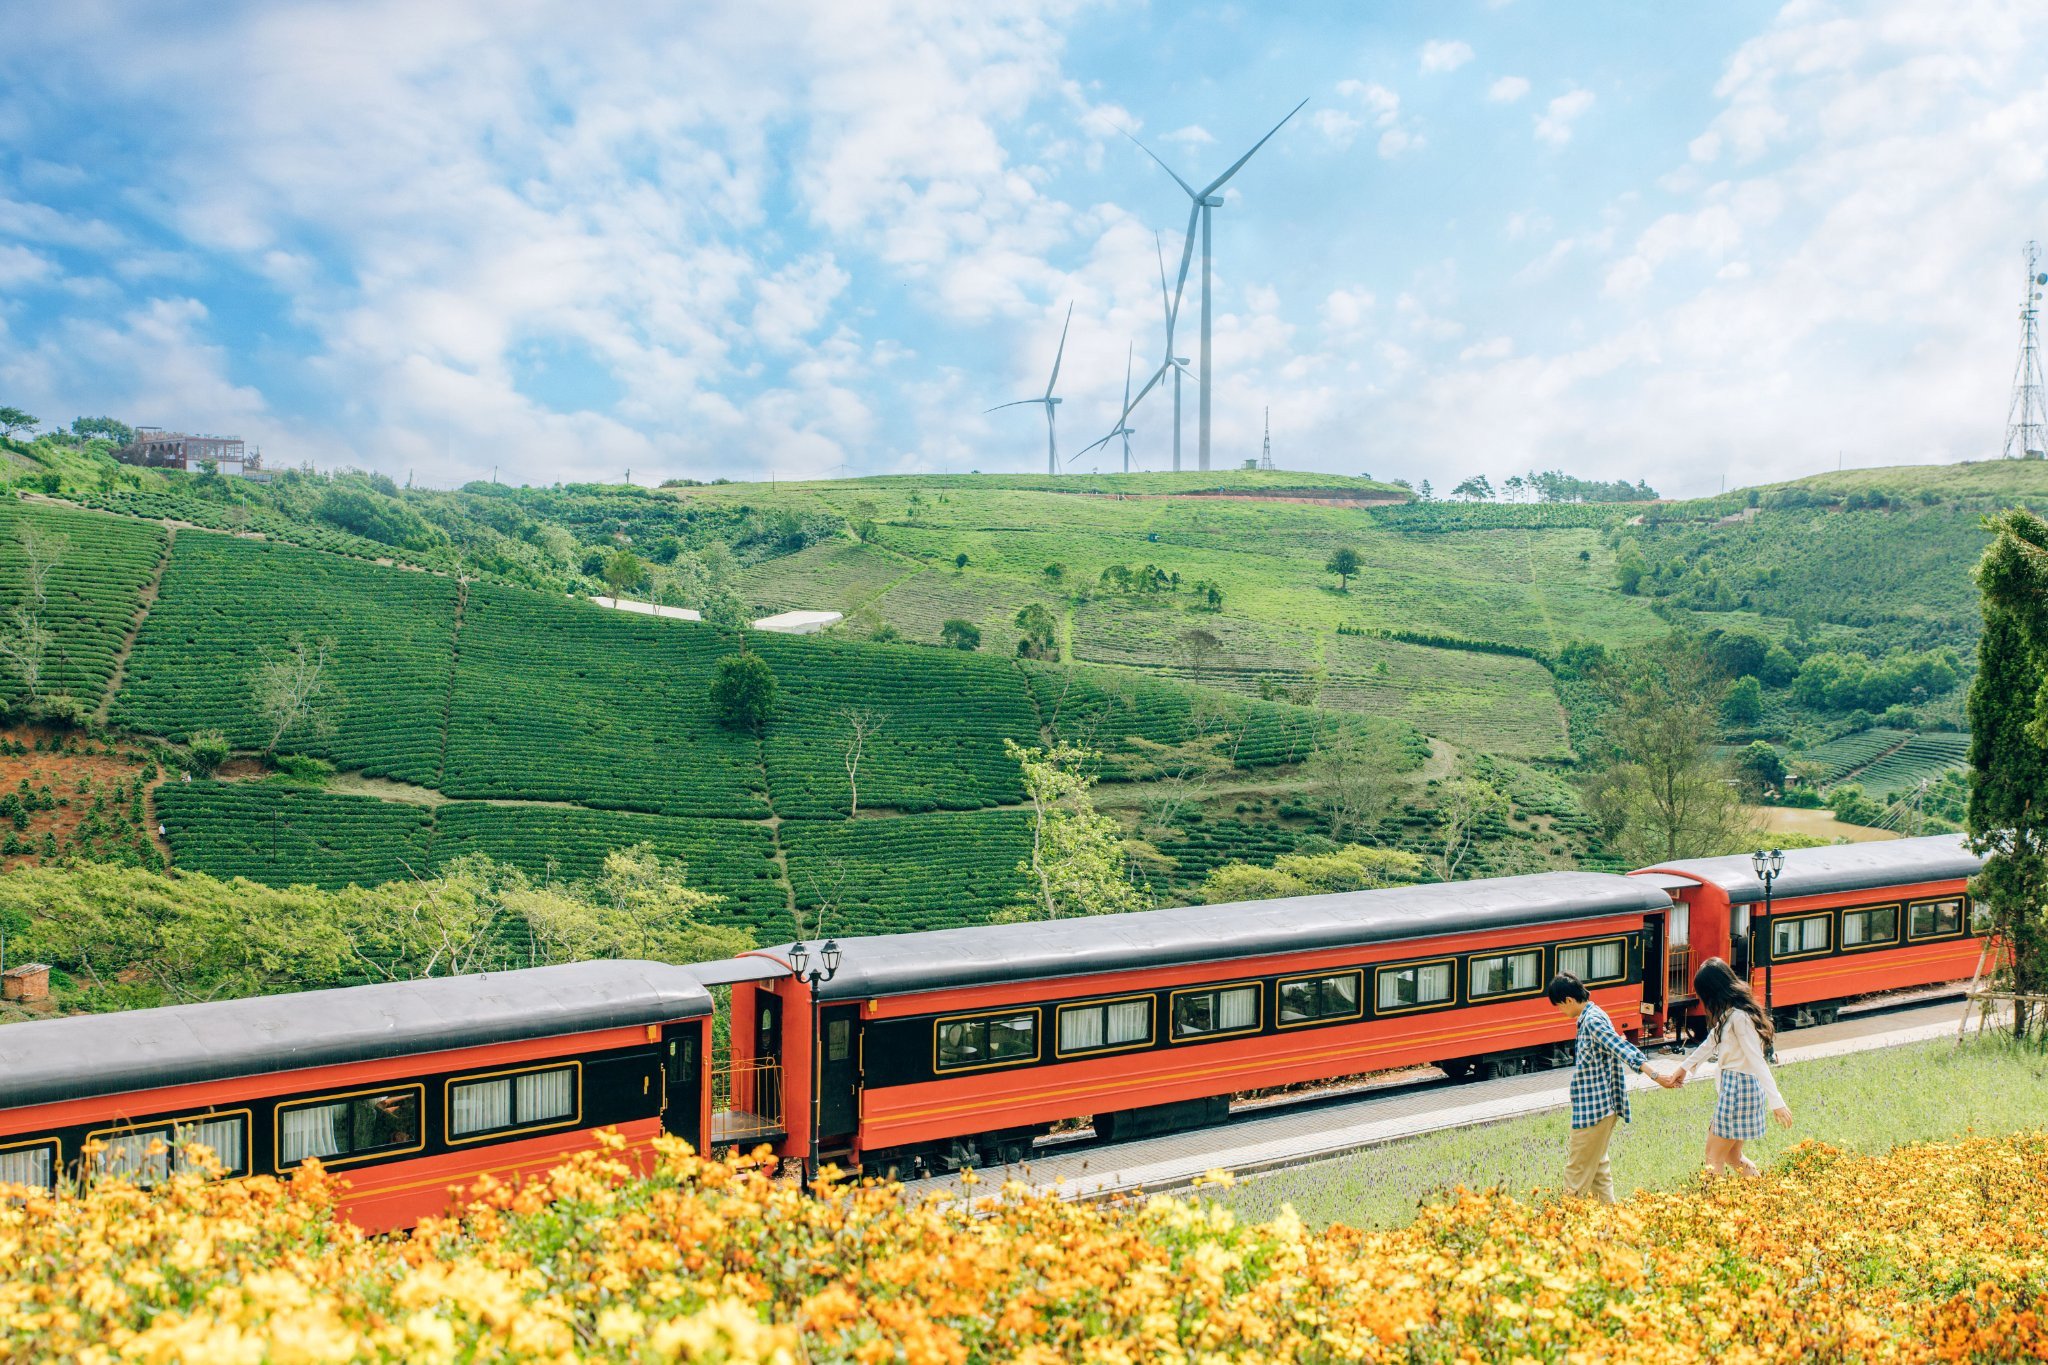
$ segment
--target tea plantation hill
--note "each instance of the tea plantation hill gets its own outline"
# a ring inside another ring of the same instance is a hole
[[[873,932],[975,921],[1023,896],[1016,869],[1028,846],[1021,788],[1002,739],[1084,738],[1103,749],[1109,796],[1136,815],[1161,773],[1197,753],[1217,775],[1209,809],[1197,802],[1145,829],[1162,855],[1151,871],[1167,894],[1234,856],[1267,861],[1318,828],[1318,817],[1294,803],[1285,771],[1338,730],[1386,730],[1418,768],[1431,753],[1422,736],[1402,722],[1238,696],[1131,672],[854,639],[748,636],[782,681],[779,705],[762,738],[722,729],[710,713],[707,682],[718,661],[741,647],[736,632],[603,610],[563,594],[421,572],[279,542],[29,502],[0,503],[0,592],[22,593],[22,529],[62,536],[63,565],[111,563],[118,573],[56,576],[48,595],[55,661],[68,693],[121,734],[178,742],[215,728],[246,752],[268,740],[251,704],[251,674],[293,636],[331,640],[329,726],[284,746],[342,770],[334,780],[164,780],[151,795],[175,865],[275,884],[370,884],[422,875],[477,850],[543,875],[587,875],[610,849],[643,841],[688,862],[694,883],[729,898],[724,912],[767,938],[789,933],[791,911],[826,911],[836,932]],[[1517,808],[1485,830],[1488,856],[1563,862],[1582,856],[1584,819],[1558,780],[1521,764],[1474,755],[1468,761],[1515,797]],[[855,703],[887,715],[860,764],[861,816],[850,820],[843,709]],[[1376,833],[1389,841],[1426,845],[1433,822],[1421,795]]]

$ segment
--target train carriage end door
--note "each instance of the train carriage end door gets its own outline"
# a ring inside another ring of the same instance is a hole
[[[819,1122],[822,1146],[832,1139],[853,1135],[858,1125],[860,1071],[859,1004],[823,1006],[820,1013],[820,1067]]]
[[[1642,986],[1644,1003],[1655,1006],[1660,1014],[1666,1001],[1667,973],[1665,950],[1665,918],[1661,913],[1647,916],[1640,940],[1642,952]]]
[[[691,1022],[668,1025],[663,1034],[663,1058],[665,1089],[663,1129],[667,1134],[685,1139],[698,1151],[704,1151],[701,1123],[704,1064],[702,1053],[705,1030],[700,1022]]]

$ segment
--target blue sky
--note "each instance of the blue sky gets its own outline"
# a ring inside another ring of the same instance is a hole
[[[1075,320],[1060,381],[1062,450],[1073,452],[1114,423],[1131,346],[1143,378],[1164,344],[1152,234],[1176,261],[1187,200],[1122,134],[1134,132],[1197,184],[1218,172],[1301,98],[1310,103],[1237,177],[1216,216],[1215,453],[1218,465],[1257,455],[1265,407],[1281,465],[1434,481],[1552,466],[1688,494],[1830,467],[1996,455],[2014,358],[2020,245],[2048,231],[2048,7],[2011,0],[1679,5],[1552,0],[1232,6],[1024,0],[577,6],[534,2],[145,5],[12,6],[0,24],[0,399],[61,422],[82,414],[246,435],[277,461],[363,466],[441,486],[488,474],[529,481],[1043,468],[1044,428],[1034,409],[981,410],[1041,391],[1068,304]],[[1132,421],[1139,467],[1167,467],[1171,404],[1149,401]],[[1192,276],[1176,350],[1192,357],[1199,300]]]

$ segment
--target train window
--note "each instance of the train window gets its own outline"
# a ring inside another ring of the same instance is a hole
[[[339,1095],[278,1107],[277,1165],[282,1169],[316,1157],[329,1162],[418,1149],[424,1145],[421,1127],[423,1086],[411,1085]]]
[[[938,1020],[936,1034],[936,1067],[941,1070],[976,1068],[1037,1059],[1039,1048],[1037,1010]]]
[[[0,1185],[15,1185],[54,1191],[59,1163],[59,1143],[53,1138],[0,1147]]]
[[[1352,971],[1327,976],[1284,979],[1278,985],[1279,1021],[1282,1025],[1358,1017],[1362,1014],[1361,995],[1362,972]]]
[[[844,1018],[829,1020],[826,1026],[826,1060],[830,1062],[843,1062],[850,1058],[852,1047],[852,1020]]]
[[[573,1122],[577,1111],[578,1066],[571,1065],[448,1082],[448,1123],[450,1140]]]
[[[1898,942],[1899,906],[1892,905],[1842,911],[1841,943],[1844,948],[1890,944]]]
[[[1557,968],[1560,973],[1569,973],[1585,983],[1621,980],[1626,974],[1624,944],[1620,939],[1599,942],[1561,946],[1557,951]]]
[[[1058,1009],[1058,1050],[1061,1055],[1100,1049],[1148,1045],[1152,1039],[1152,1000],[1148,997],[1125,1000],[1062,1006]]]
[[[1470,998],[1475,1000],[1533,992],[1540,987],[1542,955],[1540,948],[1526,951],[1470,958],[1468,972],[1468,990]]]
[[[98,1144],[96,1151],[89,1149],[91,1171],[96,1176],[124,1179],[144,1188],[163,1182],[169,1177],[172,1152],[170,1127],[162,1126],[91,1134],[87,1142]]]
[[[1376,997],[1378,1010],[1385,1012],[1449,1003],[1455,998],[1454,963],[1446,961],[1379,968],[1376,975]]]
[[[1787,919],[1775,918],[1772,924],[1772,956],[1777,959],[1823,953],[1829,949],[1832,915],[1820,914]]]
[[[1178,991],[1173,994],[1173,1035],[1175,1039],[1210,1037],[1255,1031],[1259,1026],[1259,1008],[1260,988],[1254,984],[1224,988]]]
[[[1960,934],[1964,925],[1963,901],[1960,897],[1940,900],[1916,903],[1910,908],[1909,937],[1915,939],[1936,938]]]
[[[248,1114],[240,1113],[227,1115],[209,1115],[180,1121],[175,1124],[173,1134],[173,1169],[179,1173],[205,1169],[189,1148],[202,1147],[211,1150],[222,1175],[246,1174]]]

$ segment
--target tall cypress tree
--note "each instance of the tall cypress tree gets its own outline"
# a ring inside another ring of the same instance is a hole
[[[2022,994],[2048,993],[2048,522],[2025,509],[2011,509],[1986,520],[1995,537],[1976,569],[1984,622],[1977,675],[1969,697],[1971,784],[1966,823],[1973,848],[1991,856],[1971,887],[2013,949],[2012,988]],[[2015,1008],[2015,1033],[2028,1032],[2030,1010]]]

